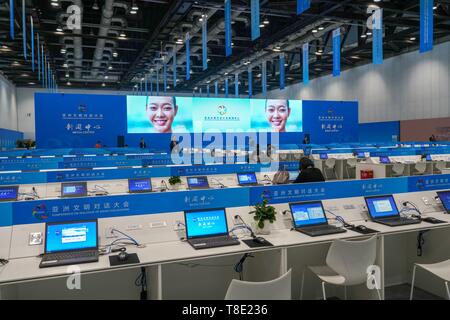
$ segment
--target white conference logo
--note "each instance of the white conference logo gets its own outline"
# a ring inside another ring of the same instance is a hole
[[[66,284],[68,290],[81,290],[81,270],[79,266],[75,265],[72,265],[67,268],[66,273],[70,274],[67,279]]]

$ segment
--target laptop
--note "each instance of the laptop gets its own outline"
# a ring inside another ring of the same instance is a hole
[[[312,237],[325,235],[332,234],[343,233],[347,230],[329,224],[321,201],[307,201],[309,202],[289,203],[295,231],[303,233]]]
[[[194,190],[209,189],[209,184],[208,180],[206,176],[200,176],[196,177],[187,177],[187,181],[188,187],[190,190]]]
[[[360,159],[365,159],[366,157],[365,153],[363,152],[358,152],[357,154],[357,158]]]
[[[299,172],[297,171],[290,171],[288,172],[289,174],[289,182],[291,182],[291,183],[295,181],[299,175]]]
[[[71,265],[85,263],[96,262],[99,260],[98,253],[98,221],[95,219],[92,220],[69,222],[46,223],[45,229],[45,252],[43,257],[39,266],[41,268],[66,265]]]
[[[437,194],[444,208],[447,212],[448,213],[450,213],[450,190],[446,190],[448,191],[443,191],[437,192]]]
[[[80,197],[86,197],[87,195],[87,183],[85,182],[70,182],[68,183],[62,183],[61,186],[61,198]]]
[[[18,197],[18,186],[1,186],[0,189],[0,202],[13,201],[17,201]]]
[[[320,154],[320,159],[323,160],[327,160],[328,158],[328,154],[322,154],[324,153]]]
[[[385,164],[390,164],[391,162],[389,157],[387,156],[381,156],[379,157],[380,163]]]
[[[184,212],[186,231],[186,237],[189,244],[195,249],[202,249],[235,245],[241,244],[238,240],[230,236],[228,228],[225,209],[221,208],[222,209],[212,209],[188,211]]]
[[[237,173],[238,185],[241,186],[259,186],[262,185],[258,183],[257,178],[255,173]]]
[[[405,225],[413,224],[417,224],[421,223],[421,220],[401,217],[394,199],[392,195],[387,195],[383,196],[379,196],[365,197],[365,199],[370,218],[374,222],[386,225],[391,227]]]
[[[152,192],[152,187],[151,180],[150,178],[146,178],[144,179],[129,179],[128,182],[129,192],[130,194],[139,193],[147,193]]]
[[[433,160],[430,154],[427,154],[425,158],[426,158],[426,161],[433,161]]]

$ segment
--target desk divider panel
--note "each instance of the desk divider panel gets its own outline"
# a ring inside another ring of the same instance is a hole
[[[245,187],[191,191],[166,192],[130,195],[103,196],[67,199],[56,199],[0,203],[0,226],[40,223],[50,221],[76,220],[162,213],[171,212],[178,212],[191,209],[226,208],[245,206],[251,206],[261,201],[263,197],[268,199],[271,204],[310,200],[318,200],[344,198],[388,194],[445,189],[450,189],[450,175],[442,175],[438,176],[429,176],[345,181],[258,187]]]

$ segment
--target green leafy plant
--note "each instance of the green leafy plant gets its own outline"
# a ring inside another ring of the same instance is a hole
[[[168,180],[170,185],[174,185],[182,182],[181,181],[181,180],[179,176],[173,176],[168,179],[170,180]]]
[[[259,203],[254,206],[254,210],[248,213],[250,214],[254,214],[254,220],[257,222],[258,228],[263,229],[265,224],[265,221],[270,221],[268,222],[272,223],[277,220],[276,219],[276,211],[274,207],[269,205],[268,206],[268,201],[267,199],[263,199],[262,203]]]

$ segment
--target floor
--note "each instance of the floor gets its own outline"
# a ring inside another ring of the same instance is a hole
[[[400,284],[402,285],[397,285],[385,288],[385,296],[386,300],[409,300],[411,287],[410,284]],[[443,300],[443,298],[435,295],[416,287],[414,289],[414,300]]]

